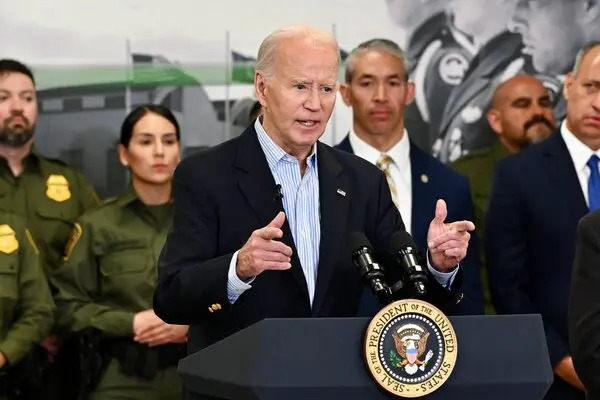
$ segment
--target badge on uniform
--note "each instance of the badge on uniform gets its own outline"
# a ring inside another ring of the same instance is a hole
[[[15,231],[7,224],[2,224],[4,225],[0,225],[0,252],[7,254],[11,254],[19,248],[19,244],[16,235]]]
[[[62,175],[50,175],[47,180],[47,188],[46,193],[47,197],[57,202],[63,202],[71,198],[71,193],[69,188],[69,184],[66,178]]]

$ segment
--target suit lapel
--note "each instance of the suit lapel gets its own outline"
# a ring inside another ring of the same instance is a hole
[[[334,147],[338,150],[340,150],[345,151],[353,154],[354,152],[349,139],[349,134],[347,134],[344,138],[339,144]]]
[[[547,146],[543,154],[545,169],[549,173],[552,186],[557,190],[557,197],[563,200],[565,205],[565,209],[571,212],[573,218],[578,220],[589,211],[572,159],[559,130],[552,135],[546,142]]]
[[[236,157],[236,166],[239,172],[238,177],[238,186],[242,194],[260,222],[260,227],[266,226],[279,212],[284,210],[281,200],[275,199],[276,183],[268,165],[266,158],[258,140],[253,126],[245,131],[239,138]],[[292,248],[293,253],[291,262],[292,266],[290,272],[301,288],[307,303],[309,302],[307,283],[299,259],[287,218],[282,228],[283,234],[281,241]]]
[[[312,315],[318,315],[325,300],[331,279],[337,264],[337,260],[346,240],[346,230],[349,201],[349,188],[346,181],[343,177],[343,170],[338,162],[332,149],[318,142],[317,152],[319,179],[320,213],[320,223],[321,233],[317,279],[312,310]]]

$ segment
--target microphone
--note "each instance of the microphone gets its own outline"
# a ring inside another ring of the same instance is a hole
[[[381,305],[386,305],[390,303],[391,299],[391,290],[384,280],[384,268],[374,261],[372,255],[372,247],[368,239],[363,233],[354,231],[350,233],[348,237],[348,243],[351,250],[353,263],[359,268],[361,278],[365,284],[369,286],[377,298]]]
[[[275,191],[273,197],[273,202],[280,201],[284,198],[283,197],[282,188],[280,184],[276,184],[275,187]]]
[[[412,290],[414,295],[418,298],[423,298],[427,296],[426,286],[428,279],[425,268],[421,264],[417,247],[411,235],[405,231],[398,231],[393,234],[390,241],[390,245],[391,251],[397,263],[401,266],[405,279],[405,286],[408,290]]]

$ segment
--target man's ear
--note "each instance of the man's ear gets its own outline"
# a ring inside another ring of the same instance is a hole
[[[492,110],[489,110],[486,116],[489,124],[493,131],[499,136],[502,134],[502,126],[500,120],[500,113],[499,111],[495,109],[490,109]]]
[[[258,100],[263,108],[266,106],[266,92],[267,88],[265,76],[260,72],[255,72],[254,81],[255,92],[257,100]]]
[[[351,90],[348,83],[341,83],[339,89],[342,99],[346,106],[351,107],[352,107],[351,93],[350,92]]]

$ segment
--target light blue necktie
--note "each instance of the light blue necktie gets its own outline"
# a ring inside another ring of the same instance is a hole
[[[591,171],[590,176],[588,182],[588,187],[589,207],[590,211],[600,208],[600,173],[598,167],[598,163],[600,159],[597,155],[593,154],[590,158],[587,163],[587,165]]]

